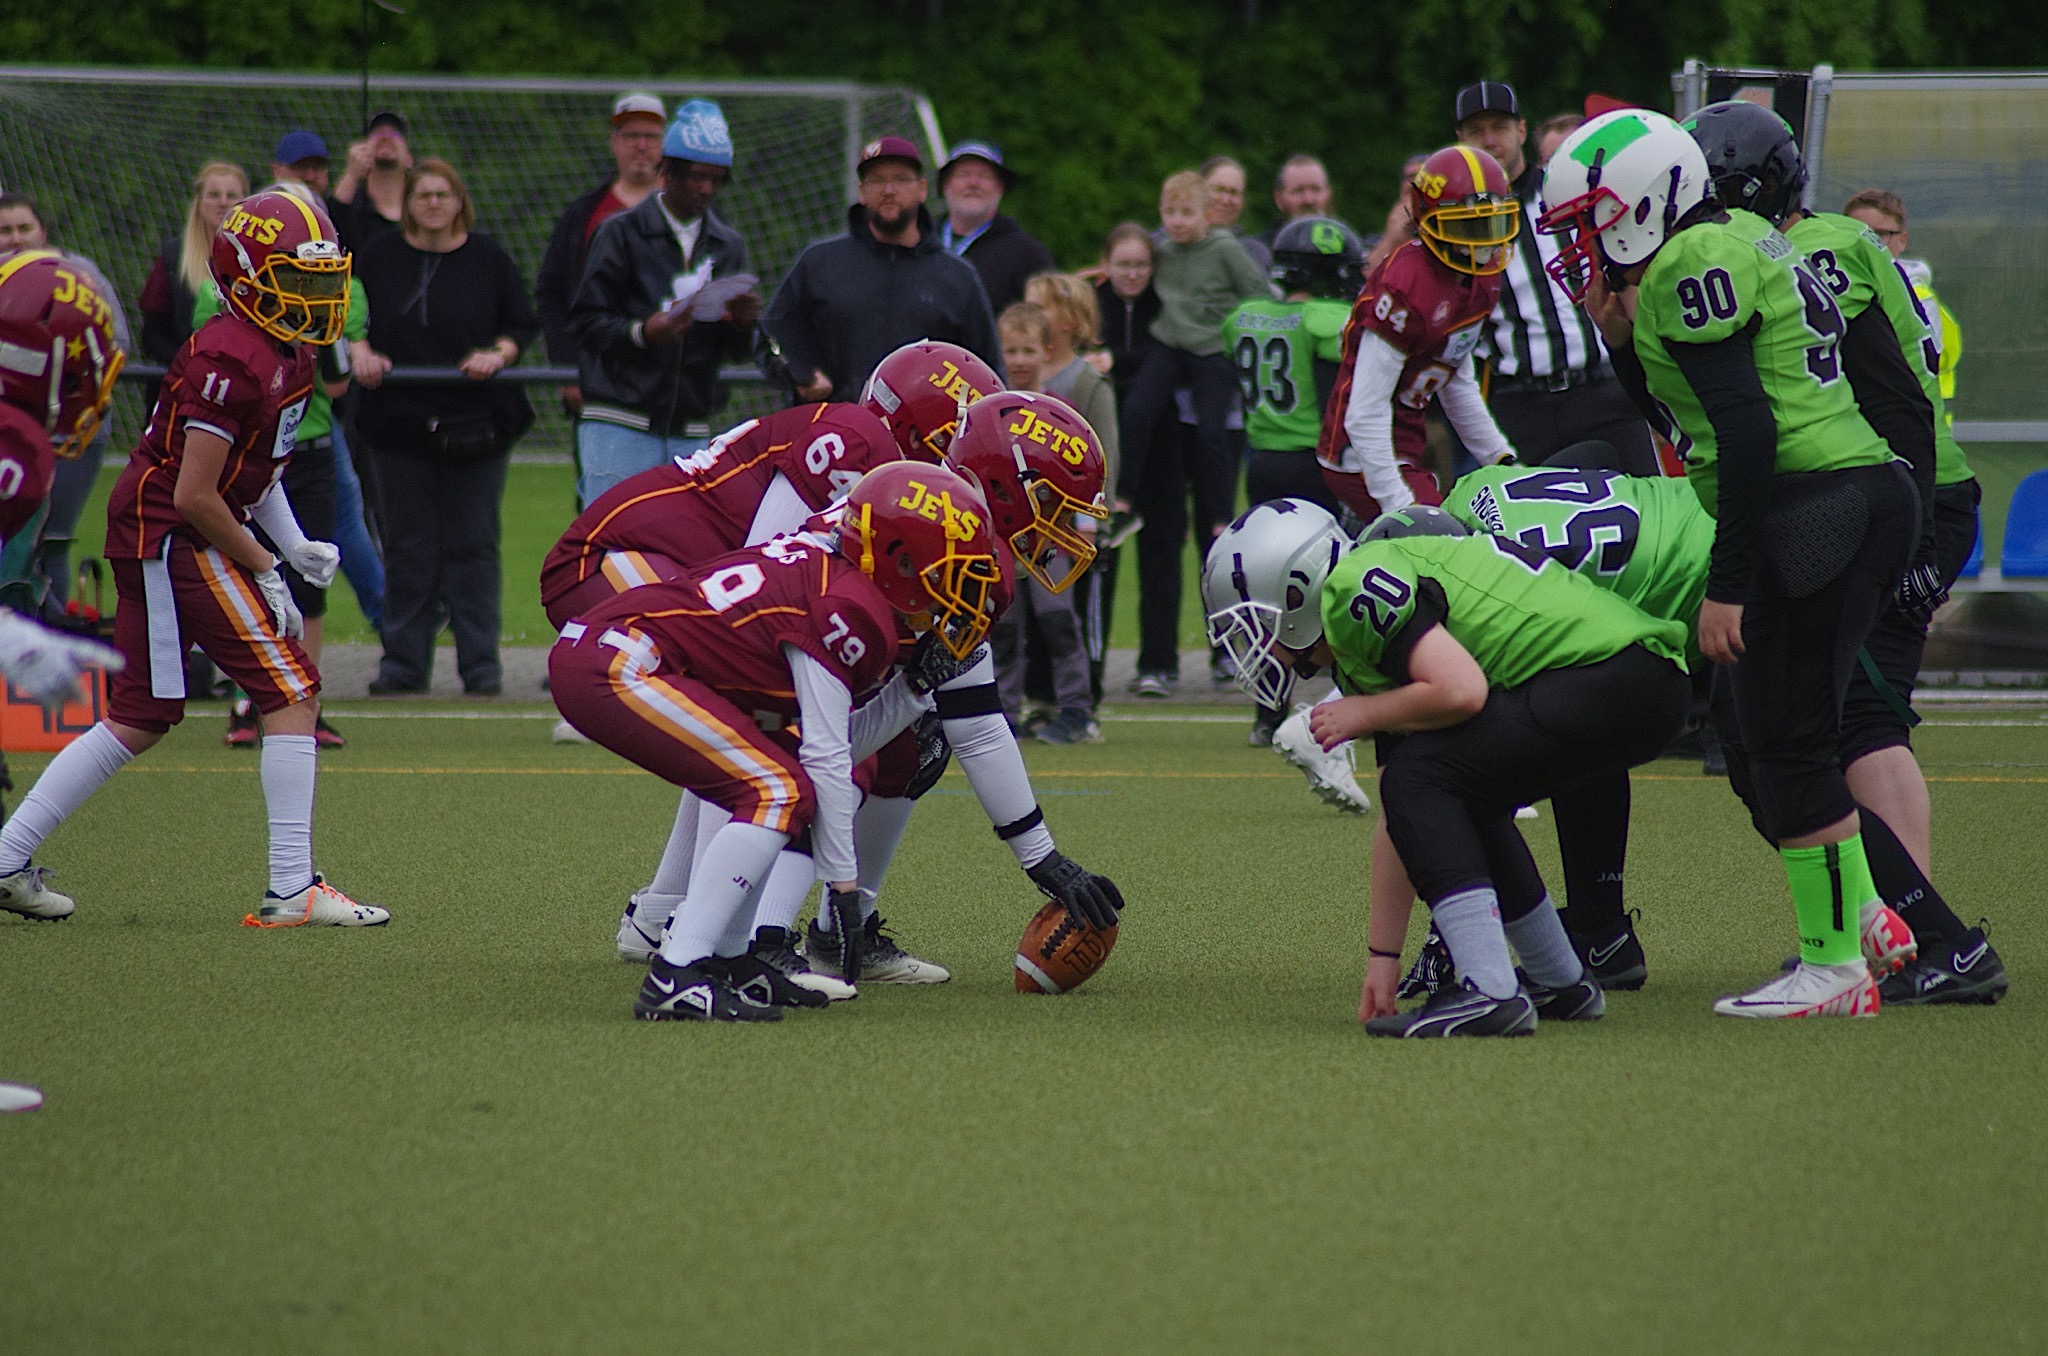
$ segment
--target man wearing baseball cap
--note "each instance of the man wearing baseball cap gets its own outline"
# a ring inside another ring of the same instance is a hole
[[[406,177],[414,161],[408,146],[409,123],[402,113],[382,109],[367,120],[363,138],[349,145],[343,176],[333,191],[333,201],[341,210],[331,214],[343,244],[359,254],[377,235],[398,228],[402,210]]]
[[[1022,297],[1026,280],[1038,273],[1055,268],[1050,252],[1013,219],[998,212],[1003,198],[1017,183],[1017,175],[1004,164],[1000,149],[991,142],[970,141],[955,144],[938,173],[938,189],[946,201],[947,216],[938,229],[942,247],[973,264],[995,314]]]
[[[620,95],[611,105],[609,145],[616,169],[615,177],[573,200],[557,220],[535,280],[535,301],[551,364],[575,368],[580,363],[580,348],[569,320],[570,305],[582,277],[589,245],[600,226],[613,216],[637,206],[660,187],[661,145],[668,118],[663,102],[651,93],[629,92]],[[565,412],[573,419],[581,412],[581,388],[570,384],[559,391]]]
[[[324,139],[312,131],[294,130],[286,133],[276,147],[271,166],[271,177],[274,182],[293,181],[303,183],[324,199],[330,189],[330,155]]]
[[[1553,452],[1595,438],[1612,444],[1630,474],[1655,475],[1660,470],[1648,427],[1617,380],[1595,324],[1551,278],[1544,265],[1557,254],[1559,241],[1534,230],[1543,170],[1526,155],[1528,131],[1515,90],[1505,82],[1485,80],[1460,88],[1454,102],[1454,131],[1459,142],[1488,152],[1506,171],[1518,202],[1521,222],[1498,302],[1484,325],[1477,352],[1489,369],[1488,402],[1497,424],[1523,461],[1541,465]]]
[[[944,248],[925,205],[928,189],[922,157],[911,141],[891,134],[867,143],[858,160],[859,201],[849,209],[847,233],[808,247],[783,280],[762,320],[763,366],[773,380],[786,376],[800,400],[857,400],[870,373],[882,358],[901,345],[927,338],[961,343],[1001,373],[1001,353],[989,300],[974,268]]]
[[[732,296],[714,318],[695,318],[689,299],[709,282],[746,273],[744,238],[710,209],[733,173],[734,147],[722,109],[712,101],[693,98],[678,107],[658,143],[660,187],[589,234],[586,257],[569,305],[568,322],[577,346],[581,408],[576,434],[579,503],[586,507],[611,486],[671,458],[692,456],[709,442],[712,418],[725,403],[720,364],[749,356],[762,299],[751,290]],[[614,106],[614,144],[643,132],[660,104],[643,95],[627,95]]]

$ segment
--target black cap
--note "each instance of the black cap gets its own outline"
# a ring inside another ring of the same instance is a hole
[[[409,123],[403,114],[393,110],[383,110],[372,115],[365,125],[364,134],[367,136],[381,126],[388,125],[394,127],[401,137],[409,137]]]
[[[1464,86],[1456,95],[1454,125],[1462,124],[1468,118],[1484,112],[1498,112],[1519,120],[1522,116],[1514,89],[1505,82],[1482,81]]]

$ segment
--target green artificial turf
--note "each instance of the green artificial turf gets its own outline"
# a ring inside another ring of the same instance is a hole
[[[9,1352],[1089,1351],[1917,1352],[2036,1349],[2048,1340],[2041,1295],[2048,1170],[2042,1135],[2047,927],[2034,906],[2047,862],[2048,724],[2022,710],[1997,726],[1922,731],[1937,807],[1937,868],[1959,909],[1990,914],[2015,992],[1999,1009],[1896,1010],[1870,1022],[1740,1023],[1709,1015],[1713,995],[1768,976],[1793,938],[1780,874],[1725,787],[1672,760],[1639,774],[1630,889],[1651,963],[1647,989],[1611,997],[1608,1019],[1515,1041],[1381,1043],[1356,1027],[1367,823],[1323,808],[1271,753],[1244,748],[1241,713],[1107,721],[1104,745],[1028,751],[1047,815],[1067,853],[1117,879],[1131,903],[1116,954],[1086,989],[1058,999],[1015,994],[1008,956],[1035,900],[955,771],[921,807],[883,904],[906,944],[955,968],[942,988],[869,987],[857,1001],[762,1028],[635,1024],[626,1015],[640,972],[612,958],[612,924],[664,838],[673,794],[598,748],[550,745],[544,712],[431,719],[351,706],[349,749],[323,758],[316,846],[336,884],[395,913],[382,931],[261,932],[236,926],[265,884],[256,764],[195,720],[96,795],[40,854],[82,903],[61,925],[0,919],[0,1076],[43,1086],[47,1107],[0,1121],[0,1347]],[[1553,882],[1556,856],[1547,816],[1528,835]],[[21,786],[45,760],[16,756]]]

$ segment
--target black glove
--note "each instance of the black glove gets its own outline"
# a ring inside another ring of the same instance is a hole
[[[1930,560],[1924,559],[1908,566],[1898,583],[1895,595],[1895,605],[1903,614],[1916,623],[1926,623],[1949,598],[1949,590],[1941,581],[1938,569]]]
[[[834,925],[833,938],[837,946],[836,962],[842,979],[851,984],[858,984],[862,959],[863,934],[859,890],[845,891],[828,891],[826,906]]]
[[[1055,851],[1026,871],[1030,878],[1044,893],[1064,906],[1072,917],[1098,930],[1116,925],[1124,901],[1116,886],[1109,878],[1093,875],[1077,863]]]
[[[957,658],[941,642],[937,633],[927,631],[914,644],[905,665],[905,675],[912,689],[920,694],[932,692],[971,668],[988,651],[985,645],[977,646],[965,659]]]

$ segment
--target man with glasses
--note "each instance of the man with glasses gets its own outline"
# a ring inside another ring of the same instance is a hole
[[[751,290],[732,296],[716,318],[697,318],[693,299],[706,285],[746,273],[746,250],[742,236],[713,213],[710,205],[732,176],[733,147],[722,110],[710,100],[692,99],[678,108],[661,141],[661,188],[594,234],[568,316],[579,352],[581,415],[577,428],[579,505],[587,506],[613,485],[675,457],[693,456],[709,443],[712,416],[726,401],[719,371],[722,362],[742,360],[750,351],[762,300]]]
[[[959,343],[1001,372],[1001,351],[988,298],[973,266],[945,249],[924,206],[928,188],[921,158],[910,140],[888,135],[866,145],[858,165],[859,201],[849,209],[847,234],[811,246],[798,259],[773,298],[762,321],[763,367],[778,378],[785,363],[788,380],[801,400],[858,401],[867,376],[885,356],[904,344],[927,338]]]

